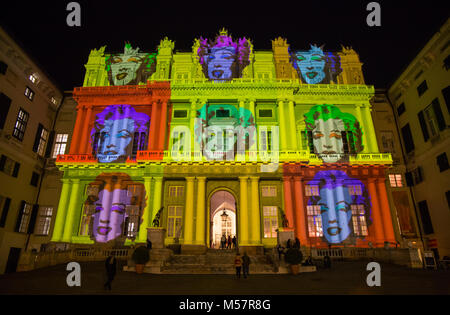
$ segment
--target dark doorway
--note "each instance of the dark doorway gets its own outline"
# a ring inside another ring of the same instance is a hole
[[[16,271],[20,256],[21,248],[19,248],[11,247],[10,250],[6,267],[5,273],[12,273],[16,272]]]

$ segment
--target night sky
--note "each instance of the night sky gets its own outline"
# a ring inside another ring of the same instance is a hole
[[[85,71],[84,67],[91,49],[107,45],[106,52],[123,52],[124,41],[130,41],[133,47],[137,46],[143,51],[154,51],[161,40],[166,36],[175,42],[175,51],[191,51],[194,39],[200,36],[213,38],[223,26],[234,37],[246,37],[252,40],[255,50],[271,50],[271,41],[279,36],[286,37],[293,50],[308,49],[310,44],[325,45],[324,50],[340,50],[342,45],[351,46],[359,53],[366,82],[378,88],[385,88],[390,85],[432,36],[443,24],[449,16],[449,6],[447,1],[423,1],[389,0],[377,1],[381,6],[381,27],[369,27],[366,23],[368,0],[302,1],[284,1],[280,0],[264,1],[158,1],[154,0],[140,1],[80,1],[82,16],[82,27],[69,27],[66,23],[66,5],[71,1],[15,1],[1,4],[0,23],[37,63],[41,66],[60,89],[69,90],[82,85]]]

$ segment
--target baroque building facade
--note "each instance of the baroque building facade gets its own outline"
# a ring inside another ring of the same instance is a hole
[[[68,154],[59,154],[55,164],[63,173],[61,193],[51,242],[91,246],[101,244],[127,245],[147,242],[147,228],[165,229],[164,245],[179,244],[184,253],[202,253],[208,248],[217,248],[222,235],[236,237],[239,247],[257,252],[277,245],[277,231],[287,231],[305,247],[382,247],[402,239],[394,223],[398,220],[390,192],[386,187],[387,173],[393,162],[391,153],[379,151],[370,102],[375,93],[374,86],[365,85],[359,56],[352,48],[344,47],[338,53],[313,45],[305,49],[290,46],[285,38],[272,40],[272,51],[257,51],[247,38],[234,38],[224,29],[216,37],[195,39],[191,52],[174,52],[174,41],[164,38],[155,52],[142,52],[127,42],[121,54],[108,54],[105,47],[92,50],[87,63],[83,87],[74,88],[73,98],[77,104],[77,114]]]

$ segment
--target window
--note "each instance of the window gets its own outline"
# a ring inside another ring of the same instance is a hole
[[[272,110],[270,109],[263,109],[259,110],[259,117],[265,118],[269,118],[273,116]]]
[[[83,214],[81,220],[79,235],[83,236],[87,236],[92,232],[93,224],[93,215],[95,212],[96,205],[92,203],[85,203],[84,205]],[[85,200],[96,200],[98,196],[100,186],[101,185],[97,184],[86,185],[86,196]]]
[[[0,208],[1,212],[0,221],[0,227],[4,227],[6,222],[7,217],[10,205],[11,199],[6,197],[0,196]]]
[[[418,93],[419,97],[423,95],[426,91],[428,88],[426,81],[425,79],[417,88]]]
[[[405,126],[401,128],[402,137],[403,139],[406,153],[408,153],[412,152],[415,148],[412,136],[411,130],[409,124],[406,124]]]
[[[183,206],[168,206],[168,224],[167,233],[168,237],[180,237],[181,232],[182,216]]]
[[[32,205],[22,201],[20,212],[19,211],[18,223],[16,228],[16,232],[23,233],[27,233],[28,231],[28,226],[30,222],[30,220],[32,209]]]
[[[448,55],[444,60],[444,67],[447,71],[450,67],[450,55]]]
[[[5,75],[7,70],[8,66],[5,62],[1,61],[0,62],[0,74],[1,74]]]
[[[45,153],[45,150],[48,139],[49,133],[43,126],[44,125],[39,124],[37,132],[35,137],[35,141],[33,147],[33,151],[37,153],[38,155],[43,157]]]
[[[448,113],[450,114],[450,86],[448,86],[442,90],[442,94],[444,98],[444,102],[445,101]],[[1,124],[0,127],[1,129]]]
[[[420,183],[424,180],[423,175],[423,170],[420,166],[410,172],[405,173],[405,177],[407,186],[412,186],[416,185]]]
[[[21,141],[23,140],[24,135],[29,117],[28,113],[22,109],[20,109],[17,118],[12,135],[17,139]]]
[[[183,196],[184,188],[183,186],[169,186],[169,197],[181,197]]]
[[[351,205],[352,215],[353,231],[356,236],[367,236],[368,234],[367,225],[365,217],[365,210],[364,205],[358,205],[353,204]]]
[[[138,233],[140,214],[140,206],[138,205],[127,205],[126,208],[126,212],[129,216],[125,219],[124,232],[123,234],[128,238],[136,238]]]
[[[29,77],[29,79],[32,83],[36,83],[37,79],[36,75],[35,74],[31,74]]]
[[[147,145],[147,134],[144,132],[135,132],[133,138],[132,156],[136,156],[138,150],[142,151],[146,149]]]
[[[275,206],[264,206],[263,208],[264,224],[264,238],[272,238],[277,237],[278,221],[278,214],[277,207]]]
[[[2,93],[0,93],[0,129],[3,129],[6,121],[9,110],[11,103],[11,99],[6,95]]]
[[[380,131],[383,154],[384,153],[395,153],[394,140],[394,135],[392,131]]]
[[[449,210],[450,208],[450,189],[449,191],[445,191],[447,192],[445,193],[448,204]]]
[[[427,201],[423,200],[418,203],[421,218],[422,226],[424,234],[430,234],[434,233],[434,230],[432,224],[430,215],[428,209]]]
[[[265,129],[261,129],[263,130],[260,130],[260,147],[263,152],[271,152],[272,146],[272,131],[269,131]]]
[[[37,225],[36,229],[35,234],[40,235],[48,235],[49,233],[52,216],[53,211],[53,207],[42,206],[39,208],[39,212],[37,220]]]
[[[58,158],[56,157],[60,154],[65,154],[68,138],[68,134],[57,134],[52,156],[52,158]]]
[[[38,173],[34,172],[32,172],[32,174],[30,184],[31,185],[35,187],[39,186],[38,185],[39,180],[40,176]]]
[[[349,194],[353,196],[353,195],[357,196],[355,195],[362,195],[362,189],[361,185],[348,185],[349,193]]]
[[[223,118],[230,117],[230,110],[218,109],[216,112],[216,117],[219,118]]]
[[[172,137],[172,152],[184,152],[185,147],[186,133],[184,132],[173,132]]]
[[[307,213],[308,229],[309,237],[322,237],[323,235],[322,223],[321,210],[321,206],[319,205],[310,205],[308,206],[307,207]]]
[[[57,100],[53,97],[51,97],[51,102],[55,105],[57,105]]]
[[[308,196],[319,196],[319,186],[317,185],[306,185],[305,188],[305,195]]]
[[[31,102],[33,100],[34,96],[35,93],[28,87],[26,87],[24,94]]]
[[[406,103],[401,103],[397,108],[397,112],[398,116],[400,116],[406,111],[405,104]]]
[[[19,171],[20,167],[20,163],[16,162],[13,160],[4,155],[1,155],[0,160],[0,170],[9,175],[17,178],[18,176]]]
[[[261,188],[262,192],[262,196],[265,197],[276,197],[277,195],[277,187],[275,186],[262,186]]]
[[[437,163],[439,167],[440,172],[442,172],[448,169],[449,169],[449,164],[446,153],[445,152],[437,156]]]
[[[391,188],[392,187],[403,187],[402,179],[402,175],[400,174],[389,174],[389,179]]]
[[[174,112],[173,117],[176,118],[183,118],[187,117],[187,110],[174,110]]]

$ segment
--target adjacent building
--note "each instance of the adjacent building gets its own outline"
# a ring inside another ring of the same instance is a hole
[[[406,172],[405,177],[406,184],[410,187],[413,193],[413,204],[418,214],[420,228],[420,232],[423,236],[425,248],[433,250],[436,257],[450,256],[450,232],[448,228],[450,224],[450,178],[448,157],[450,153],[450,100],[449,89],[450,77],[449,73],[450,63],[450,21],[448,20],[430,40],[414,59],[400,75],[389,89],[388,94],[393,107],[395,116],[401,136],[402,149],[405,157]]]

